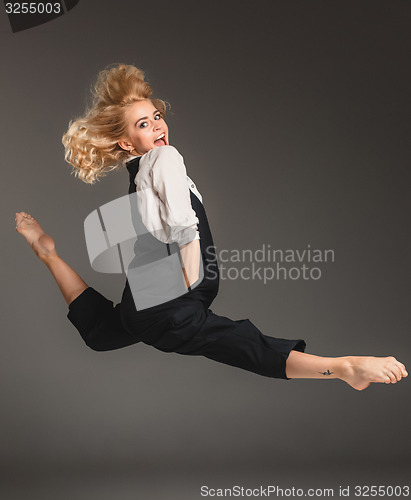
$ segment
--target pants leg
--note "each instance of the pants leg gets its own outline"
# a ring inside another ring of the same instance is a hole
[[[171,328],[166,332],[151,345],[165,352],[174,352],[186,355],[201,355],[218,362],[250,371],[263,376],[286,379],[286,361],[291,350],[305,351],[306,344],[304,340],[291,340],[266,336],[248,319],[234,320],[214,314],[211,310],[198,307],[190,313],[190,308],[186,308],[186,312],[178,312],[175,316]]]
[[[291,340],[266,336],[248,319],[234,320],[214,314],[211,309],[206,309],[200,301],[188,301],[165,316],[164,322],[153,329],[145,329],[141,337],[130,333],[125,329],[120,316],[120,303],[113,308],[113,303],[89,286],[85,291],[69,305],[68,318],[77,329],[87,345],[94,350],[99,351],[113,350],[131,345],[141,341],[164,352],[174,352],[185,355],[200,355],[221,363],[246,370],[263,376],[286,379],[286,361],[291,350],[305,351],[306,344],[303,339]]]
[[[104,351],[117,349],[137,343],[141,340],[127,332],[122,323],[120,315],[120,303],[113,307],[113,303],[91,287],[87,287],[69,306],[69,311],[67,317],[77,329],[87,346],[96,351]]]

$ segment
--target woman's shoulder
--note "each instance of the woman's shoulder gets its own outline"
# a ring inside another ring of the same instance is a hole
[[[162,145],[164,146],[159,146],[152,149],[143,155],[140,161],[144,163],[147,162],[151,163],[159,159],[175,158],[182,159],[181,155],[175,147],[170,145]]]
[[[143,176],[150,176],[161,177],[177,175],[186,175],[186,169],[183,157],[174,146],[168,145],[156,147],[148,152],[140,159],[140,170]]]

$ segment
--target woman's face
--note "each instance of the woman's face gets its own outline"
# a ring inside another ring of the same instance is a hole
[[[126,112],[127,128],[128,137],[124,141],[119,141],[119,145],[124,149],[128,151],[133,150],[132,154],[143,155],[153,148],[169,144],[168,131],[167,125],[159,112],[155,107],[150,100],[142,100],[134,103],[128,107]]]

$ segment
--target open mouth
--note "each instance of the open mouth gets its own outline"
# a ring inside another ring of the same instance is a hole
[[[154,142],[155,147],[156,146],[160,146],[167,145],[165,135],[163,132]]]

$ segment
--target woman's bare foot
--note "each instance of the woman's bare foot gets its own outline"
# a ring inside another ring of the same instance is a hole
[[[54,241],[50,235],[46,234],[36,219],[35,219],[30,215],[24,212],[16,213],[16,231],[24,236],[40,260],[46,260],[51,257],[57,256]]]
[[[355,389],[360,390],[366,389],[372,383],[395,383],[403,377],[407,377],[408,374],[404,365],[391,356],[387,357],[350,356],[349,356],[340,358],[343,362],[343,371],[340,377],[343,380]]]

